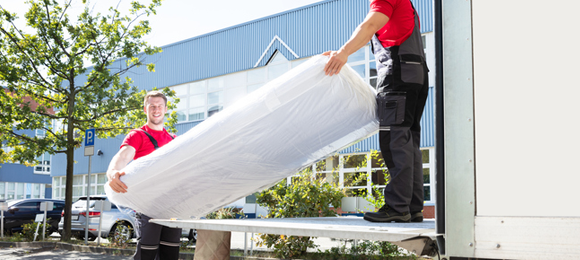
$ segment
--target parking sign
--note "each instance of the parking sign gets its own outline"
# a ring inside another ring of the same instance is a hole
[[[90,156],[94,155],[94,151],[95,135],[95,129],[87,129],[85,133],[85,151],[84,155],[86,156]]]

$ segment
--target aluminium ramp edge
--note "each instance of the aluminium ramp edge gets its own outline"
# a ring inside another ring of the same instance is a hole
[[[224,231],[278,234],[301,236],[323,237],[349,239],[356,239],[380,241],[398,242],[420,237],[427,237],[432,239],[436,236],[435,231],[435,224],[434,220],[426,220],[421,223],[375,223],[366,221],[359,217],[321,217],[319,218],[287,218],[265,219],[211,219],[183,220],[152,219],[151,222],[170,227],[175,227],[187,229],[198,229]]]

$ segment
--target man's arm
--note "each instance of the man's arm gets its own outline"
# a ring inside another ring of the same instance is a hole
[[[109,183],[110,187],[117,193],[124,193],[127,191],[127,187],[120,179],[121,176],[125,175],[125,172],[119,171],[129,164],[134,157],[136,152],[136,149],[129,145],[124,145],[119,151],[112,159],[109,165],[107,172],[107,176]]]
[[[348,41],[337,51],[327,51],[322,54],[331,57],[324,68],[325,74],[331,76],[339,73],[341,69],[348,60],[348,56],[360,49],[370,41],[373,35],[389,21],[389,17],[382,13],[378,12],[369,12],[365,19],[355,30]]]

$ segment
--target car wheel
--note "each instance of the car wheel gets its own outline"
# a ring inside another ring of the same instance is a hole
[[[128,240],[132,238],[132,230],[133,230],[130,224],[124,223],[119,223],[121,224],[117,224],[113,225],[109,234],[109,237],[112,238],[116,236],[123,236],[124,238],[124,240]]]
[[[189,242],[194,243],[196,243],[197,239],[197,233],[196,229],[190,229],[190,231],[188,237]]]

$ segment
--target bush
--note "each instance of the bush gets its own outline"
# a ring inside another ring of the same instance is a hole
[[[288,186],[286,180],[281,181],[268,190],[261,191],[257,195],[257,203],[261,206],[267,208],[269,213],[265,218],[285,218],[308,217],[317,217],[336,216],[336,211],[330,207],[337,208],[341,206],[341,200],[344,196],[344,190],[337,187],[336,183],[330,183],[326,182],[326,178],[319,178],[313,177],[310,166],[307,169],[300,172],[298,176],[292,177],[292,182]],[[277,257],[286,258],[299,256],[304,254],[308,248],[316,248],[311,237],[301,237],[280,235],[262,234],[258,238],[258,246],[266,245],[269,248],[273,249]]]
[[[129,225],[124,224],[124,222],[120,220],[116,220],[115,230],[110,232],[112,233],[111,234],[109,238],[110,240],[110,246],[125,249],[129,246],[129,241],[131,241],[131,237],[126,235],[124,228],[128,228],[128,233],[131,234],[133,233],[133,228]]]
[[[21,227],[23,228],[22,233],[22,237],[24,241],[28,241],[32,242],[34,239],[34,234],[35,234],[37,230],[37,225],[38,227],[38,235],[36,238],[37,241],[40,241],[46,239],[50,233],[48,230],[50,230],[51,226],[49,225],[47,221],[46,228],[45,237],[42,237],[44,224],[42,222],[38,223],[33,222],[31,223],[23,224]]]
[[[244,210],[233,207],[224,207],[208,214],[206,216],[207,219],[228,219],[243,218],[244,216],[243,211]]]
[[[334,247],[329,250],[325,250],[322,254],[318,255],[318,259],[335,260],[363,260],[396,259],[418,259],[415,255],[406,254],[401,251],[399,247],[388,242],[382,241],[368,241],[364,240],[356,245],[353,243],[350,248],[346,248],[346,244],[340,247]]]

